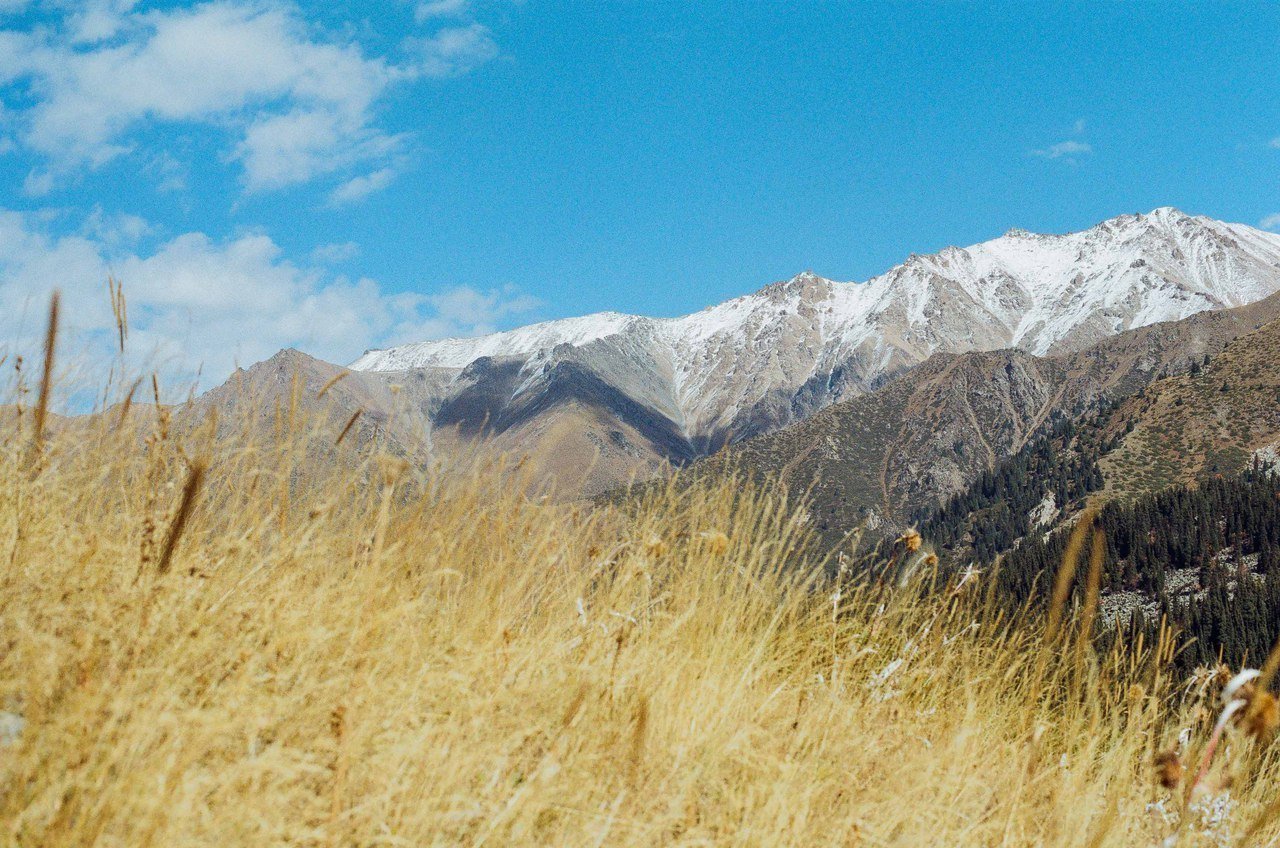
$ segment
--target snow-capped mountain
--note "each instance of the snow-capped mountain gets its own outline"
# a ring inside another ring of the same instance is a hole
[[[1117,332],[1204,311],[1252,303],[1280,289],[1280,235],[1162,208],[1148,214],[1119,216],[1082,232],[1044,236],[1017,230],[975,246],[916,256],[867,282],[834,282],[808,272],[688,316],[666,319],[607,313],[538,324],[485,337],[424,342],[365,354],[350,367],[371,372],[428,372],[446,395],[471,394],[449,422],[462,425],[467,414],[485,414],[487,427],[500,429],[533,416],[567,397],[610,405],[623,398],[653,416],[663,442],[684,440],[695,455],[725,441],[764,432],[805,417],[843,397],[861,394],[939,351],[962,352],[1016,347],[1039,356],[1077,350]],[[523,398],[524,413],[510,417]]]

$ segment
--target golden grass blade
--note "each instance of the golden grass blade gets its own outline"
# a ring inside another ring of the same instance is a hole
[[[60,301],[60,294],[56,289],[51,296],[47,329],[45,336],[43,367],[37,403],[33,417],[31,450],[33,467],[36,465],[43,449],[46,422],[52,390],[54,363],[59,323]]]
[[[1277,672],[1280,668],[1280,639],[1277,639],[1260,670],[1260,674],[1256,682],[1257,687],[1263,691],[1267,691],[1274,680]]]
[[[364,411],[357,409],[350,417],[335,441],[335,446],[340,445],[355,425]]]
[[[1096,514],[1092,508],[1085,510],[1079,517],[1068,541],[1055,581],[1050,602],[1045,641],[1050,644],[1056,641],[1060,628],[1065,607],[1079,563],[1080,553],[1083,547],[1085,538],[1093,527]]]
[[[173,556],[194,509],[195,501],[206,471],[206,464],[202,459],[193,460],[190,465],[177,510],[166,533],[157,566],[157,574],[164,575],[171,569]]]
[[[1076,655],[1075,659],[1077,679],[1082,679],[1085,654],[1094,637],[1094,625],[1099,602],[1101,574],[1106,552],[1106,542],[1104,533],[1100,528],[1094,527],[1090,555],[1090,565],[1086,580],[1086,593],[1084,606],[1081,614],[1079,630],[1075,648]]]
[[[142,378],[138,378],[130,387],[121,403],[120,413],[117,420],[117,426],[123,428],[128,422],[129,415],[131,411],[135,395],[141,384]]]
[[[317,394],[317,399],[323,398],[328,392],[342,380],[349,376],[351,372],[347,370],[340,371],[324,384]]]
[[[122,285],[116,278],[108,275],[108,286],[112,310],[117,332],[119,353],[123,355],[128,334],[128,328],[127,307]]]
[[[1237,843],[1238,848],[1247,848],[1254,840],[1262,830],[1275,821],[1280,814],[1280,793],[1277,793],[1261,812],[1257,815],[1244,832]]]

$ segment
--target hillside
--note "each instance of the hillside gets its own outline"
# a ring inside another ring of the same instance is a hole
[[[702,471],[734,465],[763,474],[776,474],[792,484],[812,491],[817,525],[834,540],[863,523],[876,532],[890,533],[923,518],[1024,450],[1032,450],[1057,421],[1082,421],[1167,375],[1198,369],[1206,356],[1218,354],[1236,338],[1280,317],[1280,297],[1274,296],[1251,306],[1193,316],[1119,334],[1077,353],[1041,358],[1016,350],[936,356],[880,390],[828,408],[807,421],[740,444],[702,465]],[[1055,487],[1048,478],[1034,494],[1033,506]]]
[[[1116,411],[1111,427],[1127,429],[1117,450],[1101,460],[1110,496],[1125,497],[1138,493],[1157,491],[1174,484],[1191,483],[1210,475],[1232,474],[1249,467],[1254,454],[1273,460],[1280,442],[1280,322],[1273,322],[1242,337],[1193,372],[1153,384]]]
[[[1108,540],[1101,562],[1102,609],[1108,624],[1127,622],[1137,612],[1151,629],[1162,616],[1197,642],[1179,662],[1184,666],[1210,660],[1221,646],[1230,662],[1260,655],[1280,634],[1275,624],[1280,605],[1280,519],[1275,446],[1280,438],[1280,320],[1273,320],[1237,336],[1216,355],[1206,355],[1185,372],[1158,379],[1129,398],[1043,435],[935,510],[921,511],[920,530],[950,567],[999,561],[998,580],[1010,603],[1019,604],[1041,597],[1062,559],[1069,533],[1087,505],[1100,510],[1099,525]]]

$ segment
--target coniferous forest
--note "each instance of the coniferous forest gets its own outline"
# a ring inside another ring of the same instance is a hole
[[[1185,647],[1176,662],[1189,669],[1221,658],[1229,663],[1261,659],[1280,636],[1280,481],[1272,469],[1256,462],[1251,470],[1237,476],[1213,476],[1192,487],[1180,486],[1128,501],[1112,501],[1101,508],[1096,519],[1106,542],[1100,587],[1105,597],[1127,592],[1143,599],[1121,614],[1103,618],[1100,626],[1155,630],[1163,619],[1181,630]],[[916,516],[921,534],[935,544],[942,561],[957,569],[972,564],[991,568],[999,590],[1014,605],[1043,603],[1066,552],[1069,535],[1061,520],[1080,512],[1089,496],[1105,487],[1099,461],[1123,436],[1105,425],[1110,407],[1080,421],[1056,420],[1046,433],[936,510]],[[1084,596],[1084,568],[1076,575],[1076,598]]]
[[[1154,599],[1158,612],[1139,624],[1156,627],[1161,616],[1183,629],[1186,638],[1194,639],[1180,658],[1189,667],[1216,659],[1220,647],[1227,662],[1260,661],[1280,635],[1280,482],[1270,470],[1257,467],[1237,477],[1207,479],[1194,488],[1180,486],[1127,503],[1110,503],[1100,510],[1096,519],[1106,541],[1101,583],[1104,592],[1135,591]],[[997,573],[1001,589],[1020,602],[1042,593],[1064,559],[1069,534],[1060,532],[1047,536],[1035,532],[1003,557]],[[1177,572],[1185,572],[1175,583],[1169,579]],[[1083,569],[1076,580],[1083,582]]]
[[[937,545],[940,554],[949,559],[988,562],[1003,553],[1033,530],[1031,514],[1050,494],[1055,508],[1067,511],[1104,485],[1098,458],[1113,447],[1112,440],[1105,439],[1096,423],[1108,412],[1104,408],[1082,426],[1064,418],[1056,421],[1048,432],[998,467],[981,475],[975,483],[932,513],[925,512],[916,517],[922,535]]]
[[[1129,614],[1103,621],[1109,628],[1157,629],[1162,619],[1180,629],[1185,646],[1175,662],[1186,670],[1220,659],[1232,664],[1260,661],[1280,635],[1280,480],[1270,469],[1257,466],[1240,476],[1209,478],[1195,487],[1180,486],[1129,502],[1110,502],[1098,512],[1096,521],[1104,536],[1105,548],[1100,585],[1105,595],[1130,591],[1150,600]],[[1038,529],[1019,527],[1013,516],[1025,516],[1024,505],[1038,501],[1030,492],[1043,491],[1023,477],[1034,467],[1056,470],[1048,479],[1071,497],[1077,499],[1089,491],[1097,465],[1067,461],[1053,465],[1048,439],[1019,462],[990,475],[969,496],[979,501],[1007,491],[1017,505],[1012,508],[998,502],[978,506],[985,519],[974,520],[968,530],[978,541],[973,550],[1002,554],[993,570],[999,591],[1013,604],[1042,604],[1064,559],[1070,534],[1061,530],[1046,535]],[[926,528],[947,530],[959,526],[945,509]],[[1076,598],[1084,596],[1085,568],[1076,574]],[[974,561],[990,563],[996,559],[976,556]],[[1016,546],[1010,540],[1025,532]]]

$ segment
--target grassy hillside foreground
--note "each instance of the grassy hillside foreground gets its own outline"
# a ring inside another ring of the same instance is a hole
[[[982,576],[898,589],[824,571],[808,540],[804,507],[778,491],[740,486],[653,491],[632,511],[554,505],[523,497],[509,470],[480,468],[431,478],[388,456],[353,464],[308,461],[340,434],[301,426],[279,410],[272,440],[257,421],[243,438],[175,437],[149,407],[60,428],[43,444],[32,438],[32,412],[5,417],[0,488],[0,844],[69,846],[750,845],[1234,845],[1273,840],[1277,766],[1267,711],[1242,710],[1264,741],[1230,721],[1205,777],[1189,790],[1219,711],[1222,680],[1207,671],[1191,681],[1164,676],[1171,645],[1129,645],[1099,656],[1079,637],[1092,605],[1073,601],[1056,625],[996,609]],[[1153,762],[1165,757],[1165,789]]]

